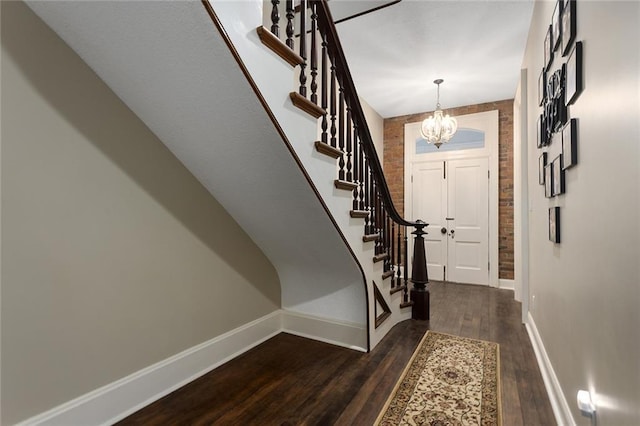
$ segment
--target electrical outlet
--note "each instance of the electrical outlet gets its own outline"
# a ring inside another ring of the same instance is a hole
[[[530,311],[534,312],[536,307],[536,295],[534,294],[531,296]]]

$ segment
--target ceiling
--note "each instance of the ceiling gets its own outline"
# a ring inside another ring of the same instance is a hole
[[[439,77],[445,80],[440,89],[440,102],[443,109],[514,98],[534,5],[534,0],[481,0],[471,1],[449,0],[403,0],[397,3],[341,22],[336,25],[356,87],[361,97],[384,118],[435,110],[437,86],[432,82]],[[330,0],[329,4],[335,21],[393,2],[392,0]]]

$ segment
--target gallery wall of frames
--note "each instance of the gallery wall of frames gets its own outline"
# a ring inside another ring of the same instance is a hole
[[[578,161],[578,119],[570,115],[570,106],[576,103],[583,88],[583,47],[581,41],[576,41],[576,0],[557,0],[544,41],[544,58],[543,67],[538,79],[538,103],[542,110],[537,122],[537,148],[541,151],[539,157],[539,184],[544,186],[545,198],[559,197],[565,193],[565,173],[569,173]],[[549,207],[549,240],[559,244],[561,240],[560,213],[560,206]],[[549,158],[548,147],[554,144],[561,144],[560,154],[553,158]]]

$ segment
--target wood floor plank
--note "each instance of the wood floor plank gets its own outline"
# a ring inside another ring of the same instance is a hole
[[[273,338],[128,417],[118,424],[125,425],[311,425],[369,425],[373,423],[424,333],[428,330],[493,341],[500,343],[502,390],[503,425],[554,425],[555,420],[526,330],[520,321],[520,304],[513,300],[513,292],[478,286],[434,282],[429,285],[431,294],[431,321],[406,321],[395,326],[372,352],[367,354],[283,333]]]

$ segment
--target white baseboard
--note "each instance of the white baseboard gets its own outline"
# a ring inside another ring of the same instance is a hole
[[[560,384],[554,371],[532,316],[529,311],[526,327],[536,356],[536,357],[557,423],[561,426],[575,426],[576,424],[567,401],[561,388]]]
[[[517,301],[522,302],[523,300],[523,296],[522,283],[520,280],[516,280],[515,282],[514,280],[514,299]]]
[[[111,425],[201,376],[283,331],[304,337],[358,350],[366,351],[366,327],[281,310],[278,310],[219,336],[195,346],[105,386],[97,389],[22,422],[18,426],[47,425]]]
[[[367,344],[367,331],[364,325],[326,319],[290,311],[282,311],[282,331],[292,334],[364,352],[366,352]]]
[[[510,279],[499,279],[499,288],[501,289],[514,290],[515,287],[514,280]]]

